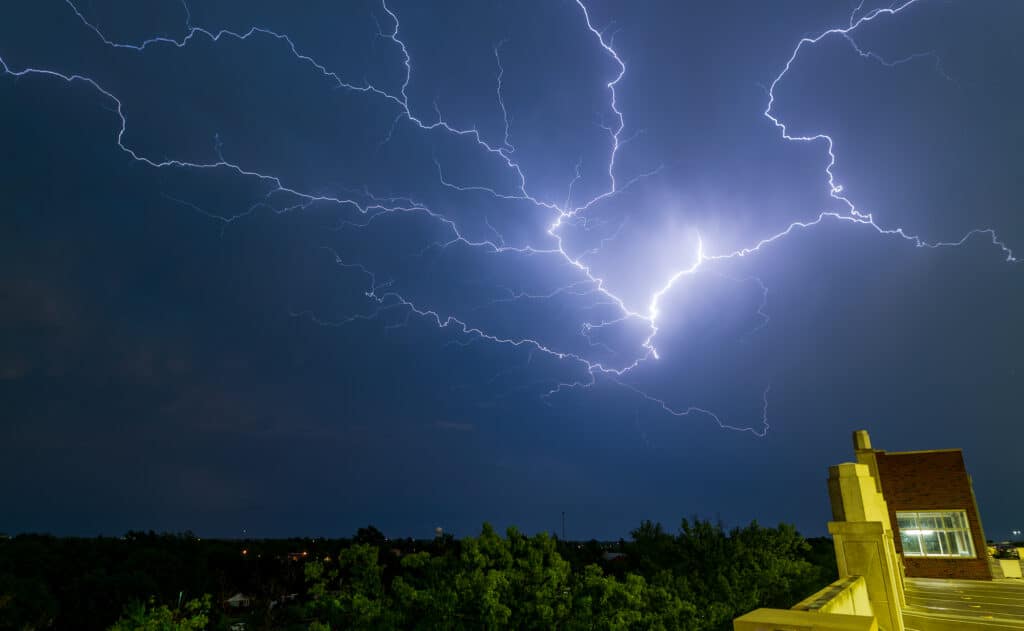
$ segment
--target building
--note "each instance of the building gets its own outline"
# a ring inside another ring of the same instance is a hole
[[[827,523],[835,549],[839,579],[789,609],[760,608],[734,619],[733,631],[1024,631],[1024,567],[1019,559],[1000,559],[990,570],[988,552],[971,483],[960,449],[916,452],[888,452],[873,449],[866,431],[854,432],[855,462],[845,462],[829,467],[828,490],[833,519]]]
[[[858,462],[868,466],[888,507],[889,520],[893,530],[896,552],[900,553],[907,577],[989,580],[993,578],[987,553],[986,541],[971,481],[965,467],[962,449],[898,452],[888,452],[872,448],[869,435],[865,430],[854,433],[854,445]]]
[[[247,608],[252,606],[253,600],[251,597],[239,592],[224,601],[225,606],[234,609]]]

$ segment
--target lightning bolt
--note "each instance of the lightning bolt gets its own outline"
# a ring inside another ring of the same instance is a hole
[[[416,303],[394,288],[394,281],[379,281],[375,271],[330,249],[334,264],[365,276],[369,312],[338,320],[325,320],[310,310],[291,313],[322,325],[339,326],[358,320],[371,320],[390,310],[402,310],[407,318],[416,316],[468,339],[526,349],[530,358],[537,352],[579,367],[584,377],[556,384],[544,396],[607,381],[635,394],[639,399],[672,416],[702,415],[726,429],[766,435],[770,384],[763,389],[761,428],[730,425],[712,410],[695,406],[676,408],[630,381],[630,373],[643,363],[661,358],[657,345],[662,300],[682,278],[698,274],[710,263],[750,256],[793,233],[829,222],[867,226],[883,236],[900,238],[919,248],[959,247],[975,236],[987,237],[1009,263],[1019,261],[993,228],[975,228],[956,241],[930,242],[899,227],[886,227],[876,222],[872,214],[859,209],[837,181],[835,143],[829,134],[793,135],[774,109],[777,90],[802,52],[829,38],[843,38],[860,57],[890,67],[931,57],[944,77],[940,58],[933,52],[918,53],[891,61],[858,45],[853,33],[864,24],[905,12],[921,0],[908,0],[886,7],[863,11],[863,0],[851,13],[847,24],[799,39],[784,66],[769,85],[763,117],[778,130],[783,141],[823,146],[825,150],[823,177],[829,196],[841,206],[793,223],[747,247],[728,252],[710,253],[699,236],[693,263],[670,274],[642,308],[632,308],[583,260],[617,237],[623,226],[596,246],[575,255],[567,247],[561,230],[568,225],[590,226],[587,211],[661,171],[661,166],[620,183],[617,174],[617,155],[630,138],[621,137],[627,125],[617,94],[628,68],[613,41],[594,25],[585,0],[575,0],[583,26],[616,69],[605,85],[612,122],[601,126],[608,135],[608,153],[604,166],[608,186],[601,192],[574,206],[574,187],[582,176],[582,162],[577,164],[564,201],[558,203],[531,192],[526,172],[515,157],[510,114],[503,95],[504,68],[501,51],[507,39],[492,47],[497,70],[495,92],[503,123],[503,137],[491,142],[477,127],[461,127],[447,121],[435,102],[433,121],[414,113],[407,91],[413,76],[413,59],[401,33],[400,15],[383,0],[380,6],[389,28],[378,22],[378,35],[400,52],[403,75],[397,94],[367,81],[352,82],[301,50],[291,36],[257,25],[244,31],[212,30],[193,25],[191,12],[184,0],[185,30],[180,38],[160,36],[133,43],[113,41],[70,0],[64,0],[73,15],[107,47],[140,54],[153,47],[184,48],[201,37],[211,42],[264,38],[283,45],[285,52],[336,87],[373,99],[396,113],[382,144],[389,142],[400,124],[422,132],[435,132],[473,142],[485,159],[494,160],[512,175],[517,184],[510,191],[479,184],[459,184],[446,177],[442,162],[434,158],[439,183],[447,189],[529,204],[550,214],[546,244],[509,245],[499,230],[483,218],[494,239],[470,238],[454,219],[413,198],[381,198],[367,190],[347,196],[317,193],[286,184],[279,175],[257,171],[226,158],[219,137],[215,139],[215,159],[206,162],[148,158],[124,142],[129,120],[121,100],[91,77],[45,68],[13,68],[0,56],[0,74],[16,78],[37,77],[87,85],[109,101],[118,120],[115,142],[118,148],[134,160],[156,169],[218,170],[254,180],[264,187],[263,196],[245,211],[226,216],[211,212],[189,201],[166,197],[227,225],[264,206],[280,213],[296,211],[321,203],[353,209],[361,219],[341,221],[337,229],[364,229],[381,217],[391,215],[423,215],[443,227],[449,237],[426,246],[442,250],[456,246],[507,256],[542,256],[577,273],[581,279],[549,292],[533,293],[505,288],[507,296],[490,301],[489,305],[525,300],[549,300],[560,295],[591,296],[594,304],[614,308],[616,317],[581,322],[579,331],[592,348],[619,353],[590,337],[594,332],[629,321],[647,326],[647,334],[634,355],[616,363],[596,360],[535,338],[499,335],[458,316]],[[759,329],[767,325],[768,288],[759,278],[750,278],[762,291]]]
[[[918,236],[907,233],[903,228],[885,228],[875,222],[871,213],[865,213],[859,210],[851,199],[845,195],[843,186],[837,183],[834,168],[836,163],[835,144],[831,136],[822,132],[813,135],[795,136],[788,132],[787,125],[774,114],[775,90],[788,73],[804,47],[815,45],[829,37],[842,36],[861,57],[872,59],[890,67],[910,62],[923,57],[937,57],[934,52],[917,53],[895,61],[888,61],[875,53],[861,49],[853,38],[852,33],[861,26],[884,16],[896,16],[921,0],[906,0],[890,7],[872,9],[860,17],[856,17],[863,7],[863,0],[852,12],[847,26],[828,29],[815,36],[802,38],[796,45],[782,70],[772,81],[768,90],[768,101],[763,114],[780,132],[783,139],[790,142],[811,143],[824,143],[828,159],[824,169],[829,196],[838,201],[846,208],[845,212],[822,212],[814,220],[794,222],[781,232],[761,240],[753,246],[713,257],[718,260],[748,255],[796,230],[812,227],[827,219],[831,219],[867,225],[883,235],[897,236],[911,242],[917,247],[935,248],[959,246],[975,235],[986,235],[1003,253],[1007,262],[1017,262],[1011,249],[1000,240],[995,230],[991,228],[975,228],[955,242],[928,242]]]

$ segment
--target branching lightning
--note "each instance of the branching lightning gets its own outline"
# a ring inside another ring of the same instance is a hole
[[[114,42],[70,0],[64,0],[75,17],[106,46],[139,55],[154,47],[184,48],[201,37],[215,43],[223,39],[245,40],[263,38],[283,45],[285,52],[336,87],[375,101],[395,112],[391,128],[382,143],[390,141],[398,125],[409,125],[420,132],[436,132],[472,141],[483,156],[509,172],[517,183],[512,190],[500,190],[488,185],[454,182],[446,176],[443,164],[435,157],[438,182],[447,189],[525,203],[551,214],[544,244],[511,245],[485,217],[484,221],[494,239],[471,239],[456,220],[412,198],[380,198],[367,191],[349,196],[317,194],[285,183],[280,176],[255,170],[226,157],[220,138],[216,139],[214,160],[202,162],[147,157],[124,142],[129,119],[121,100],[91,77],[44,68],[13,68],[0,56],[1,74],[17,78],[34,76],[88,85],[109,101],[118,120],[115,144],[132,159],[155,169],[221,170],[259,182],[266,189],[262,198],[243,212],[222,216],[182,199],[167,197],[228,225],[263,206],[282,213],[304,209],[317,202],[355,209],[362,220],[341,222],[339,229],[364,229],[382,215],[420,214],[439,224],[449,236],[427,247],[442,249],[459,246],[499,255],[546,257],[552,266],[568,266],[580,279],[550,292],[532,293],[501,287],[508,295],[494,300],[489,305],[525,300],[549,300],[560,295],[588,296],[617,312],[617,317],[579,323],[579,332],[592,347],[620,355],[591,337],[596,331],[629,321],[644,325],[648,333],[633,355],[617,361],[600,361],[536,338],[498,335],[465,319],[412,301],[366,266],[332,250],[334,263],[365,276],[370,312],[337,320],[326,320],[310,311],[292,313],[323,325],[339,326],[358,320],[374,319],[386,310],[398,309],[469,339],[520,348],[571,363],[582,371],[583,377],[553,385],[547,396],[569,389],[588,388],[602,380],[614,383],[671,416],[704,415],[723,428],[766,435],[769,386],[764,388],[761,428],[743,427],[725,423],[715,411],[695,406],[677,408],[640,388],[628,378],[639,365],[662,357],[656,344],[662,314],[661,301],[683,277],[696,275],[709,263],[749,256],[796,231],[810,229],[827,221],[867,226],[884,236],[898,237],[920,248],[958,247],[977,235],[986,237],[1012,263],[1018,259],[992,228],[975,228],[956,241],[931,243],[898,227],[885,227],[856,206],[837,181],[835,143],[829,134],[793,135],[774,109],[777,90],[802,52],[828,38],[844,38],[860,57],[891,67],[924,58],[934,58],[937,69],[945,76],[940,60],[932,51],[890,61],[858,45],[853,33],[870,22],[902,13],[922,0],[908,0],[886,7],[864,11],[862,2],[851,13],[848,24],[799,39],[784,66],[768,86],[764,118],[778,130],[783,141],[825,146],[823,177],[829,195],[839,206],[788,226],[740,250],[714,253],[700,237],[691,264],[670,274],[642,307],[630,307],[584,259],[599,252],[619,231],[586,251],[571,253],[562,234],[566,225],[588,225],[587,211],[659,172],[660,168],[620,182],[617,173],[617,157],[629,138],[622,138],[627,122],[617,99],[628,67],[611,39],[595,26],[585,0],[576,0],[581,22],[603,54],[614,63],[616,69],[605,85],[612,122],[603,126],[608,135],[607,157],[601,172],[608,183],[602,192],[574,205],[575,186],[582,176],[582,162],[578,164],[563,202],[532,192],[525,170],[515,157],[511,114],[504,98],[502,51],[507,39],[494,44],[493,53],[497,71],[495,93],[503,124],[503,137],[493,142],[475,127],[461,127],[447,121],[436,104],[430,122],[413,111],[408,92],[414,69],[413,57],[402,36],[400,15],[382,0],[379,35],[400,54],[402,81],[397,93],[368,82],[351,82],[303,51],[291,36],[257,25],[245,31],[211,30],[193,25],[188,5],[183,2],[186,17],[184,34],[179,38],[159,36],[136,43]],[[768,322],[768,289],[760,279],[754,278],[763,295],[757,311],[762,329]]]

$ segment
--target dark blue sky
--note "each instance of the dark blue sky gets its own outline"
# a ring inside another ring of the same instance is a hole
[[[394,536],[431,536],[434,526],[469,535],[485,520],[530,531],[557,528],[565,510],[569,537],[618,538],[647,518],[673,526],[684,516],[794,523],[808,535],[825,532],[827,465],[851,459],[850,431],[867,427],[880,449],[964,448],[988,535],[999,540],[1024,523],[1020,508],[1024,270],[1011,253],[1024,251],[1024,221],[1018,196],[1024,134],[1020,3],[919,0],[902,5],[846,2],[413,2],[217,2],[47,1],[8,7],[0,24],[0,493],[0,530],[115,535],[129,529],[192,530],[210,536],[345,535],[370,522]],[[828,141],[833,140],[835,190],[830,196]]]

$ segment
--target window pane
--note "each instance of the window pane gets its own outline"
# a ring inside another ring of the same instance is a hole
[[[950,529],[959,527],[959,520],[957,515],[952,513],[948,513],[943,516],[944,527]]]
[[[951,545],[951,553],[955,555],[964,556],[969,555],[964,540],[963,532],[956,531],[958,532],[951,533],[950,541]]]
[[[897,523],[900,530],[917,528],[916,513],[897,513]]]
[[[963,556],[975,556],[969,531],[957,532],[958,538],[958,543],[960,546],[960,554]]]
[[[933,529],[940,526],[934,513],[919,513],[918,518],[920,529]]]
[[[934,530],[921,530],[921,538],[925,556],[940,555],[941,551],[938,535]]]
[[[945,531],[938,531],[939,541],[941,549],[941,554],[946,555],[952,555],[950,541],[950,534]]]
[[[918,536],[914,535],[909,535],[905,533],[901,533],[901,538],[903,553],[906,556],[920,556],[922,555],[920,543]]]

